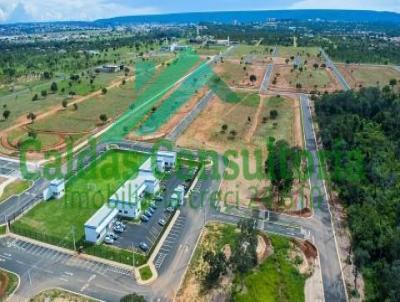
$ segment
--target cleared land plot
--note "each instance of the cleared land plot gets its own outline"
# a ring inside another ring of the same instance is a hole
[[[341,64],[337,64],[338,68],[352,88],[356,88],[372,86],[382,86],[389,85],[389,80],[394,79],[400,82],[400,72],[394,68],[389,66],[379,66],[357,65],[353,64],[349,65]]]
[[[14,224],[16,227],[26,229],[39,234],[45,234],[59,239],[60,242],[72,240],[72,228],[75,228],[75,235],[77,240],[83,239],[84,233],[84,224],[108,199],[126,180],[135,176],[139,167],[145,160],[147,156],[138,153],[118,151],[109,151],[102,156],[102,158],[94,162],[86,169],[81,171],[70,179],[66,186],[66,194],[62,199],[45,202],[40,203]]]
[[[219,283],[216,287],[210,290],[203,290],[202,281],[207,271],[208,264],[203,260],[203,256],[209,251],[216,252],[223,252],[226,256],[232,259],[236,243],[239,238],[239,230],[233,225],[213,224],[206,227],[200,242],[196,249],[189,267],[177,296],[177,301],[181,302],[188,301],[197,301],[201,302],[218,300],[229,301],[304,301],[304,289],[306,277],[300,273],[298,267],[290,256],[292,249],[291,239],[286,238],[274,235],[269,235],[265,242],[266,248],[260,264],[254,270],[244,275],[242,288],[239,276],[229,272],[224,276],[220,278]]]
[[[316,69],[310,66],[304,67],[302,71],[298,69],[294,70],[292,66],[280,66],[275,66],[270,87],[270,89],[278,92],[281,91],[290,91],[294,92],[298,91],[302,91],[306,92],[315,91],[326,92],[324,91],[332,92],[340,89],[340,87],[333,75],[327,68],[318,68]]]
[[[224,62],[219,62],[213,65],[213,69],[218,76],[230,86],[238,87],[243,88],[252,88],[256,89],[260,87],[265,71],[265,66],[260,66],[245,64],[238,60],[224,60]],[[251,74],[256,76],[256,81],[252,82],[251,83],[250,79]]]
[[[200,46],[195,48],[195,51],[198,55],[203,56],[211,56],[218,55],[226,50],[226,47],[224,46]]]
[[[282,46],[278,47],[278,56],[281,57],[301,56],[306,58],[317,57],[320,52],[320,49],[316,47],[295,47],[291,46],[285,47],[286,46]]]
[[[274,47],[270,47],[263,45],[255,46],[257,45],[238,45],[229,55],[229,56],[237,58],[246,58],[246,56],[253,56],[258,59],[266,58],[267,57],[271,55],[273,48]]]

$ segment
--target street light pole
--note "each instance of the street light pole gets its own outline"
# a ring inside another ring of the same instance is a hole
[[[74,248],[75,253],[76,251],[76,247],[75,232],[75,227],[73,224],[72,229],[73,242]]]

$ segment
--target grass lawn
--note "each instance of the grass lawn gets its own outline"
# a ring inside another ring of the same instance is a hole
[[[6,200],[11,197],[11,196],[20,194],[26,190],[30,187],[31,183],[30,181],[22,180],[17,180],[7,185],[4,189],[3,193],[0,197],[0,203],[4,202]]]
[[[265,145],[268,137],[273,137],[277,140],[281,140],[283,139],[287,141],[291,144],[294,140],[293,125],[294,114],[293,109],[293,100],[285,98],[286,97],[272,97],[265,100],[264,111],[254,136],[253,137],[253,142],[258,146]],[[275,110],[279,113],[276,119],[270,119],[270,111]]]
[[[211,46],[205,47],[199,46],[201,47],[195,48],[195,52],[199,55],[203,55],[208,56],[218,55],[220,52],[224,52],[226,49],[226,47],[222,46]]]
[[[148,280],[152,277],[152,273],[149,266],[147,265],[145,266],[141,268],[140,268],[139,272],[142,280],[144,281]]]
[[[18,276],[12,273],[0,270],[0,287],[2,290],[3,295],[0,294],[0,301],[6,301],[9,296],[11,295],[18,285]],[[6,288],[3,288],[4,284],[7,284]]]
[[[322,89],[327,87],[331,81],[327,72],[325,69],[314,69],[309,68],[307,71],[305,70],[302,72],[296,71],[292,72],[287,75],[287,80],[293,88],[299,82],[303,88],[312,89]]]
[[[288,256],[290,239],[274,235],[269,235],[273,246],[274,252],[271,256],[254,271],[246,275],[243,280],[244,290],[240,292],[233,292],[233,301],[238,302],[272,302],[277,301],[282,302],[286,301],[290,302],[297,301],[301,302],[305,300],[304,291],[305,281],[305,277],[301,275]],[[238,276],[235,280],[237,290],[241,286]]]
[[[118,151],[109,151],[102,156],[102,158],[94,162],[86,169],[81,171],[70,179],[66,186],[66,194],[62,199],[45,202],[40,203],[14,224],[16,229],[27,229],[40,234],[44,233],[60,240],[71,241],[73,227],[75,231],[76,240],[82,239],[84,235],[84,224],[108,199],[127,179],[134,177],[137,172],[139,167],[145,160],[146,156],[138,153]]]

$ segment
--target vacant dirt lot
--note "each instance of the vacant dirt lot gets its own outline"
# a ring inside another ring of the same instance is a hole
[[[302,71],[293,69],[293,66],[287,65],[274,66],[274,73],[270,87],[270,90],[278,92],[306,92],[315,91],[326,92],[324,91],[332,92],[340,89],[340,86],[329,69],[323,68],[315,68],[311,66],[305,66]]]
[[[230,159],[240,167],[240,173],[232,180],[224,180],[221,189],[224,201],[235,204],[239,198],[241,204],[248,205],[251,199],[264,193],[268,180],[258,178],[250,179],[244,175],[244,166],[248,161],[244,159],[243,152],[249,153],[248,171],[262,173],[264,160],[267,156],[267,140],[269,136],[278,139],[285,139],[292,145],[303,146],[299,105],[296,99],[282,97],[264,98],[257,104],[244,101],[236,104],[226,103],[215,97],[199,116],[177,141],[177,146],[198,149],[215,150],[220,153],[230,150],[237,150],[240,155],[236,158],[231,156]],[[275,119],[270,119],[270,113],[273,109],[279,113]],[[231,131],[235,131],[236,135],[232,136]],[[226,130],[223,130],[223,125],[226,125]],[[259,150],[257,156],[254,150]]]
[[[214,65],[214,70],[221,78],[223,80],[230,86],[242,88],[252,88],[257,89],[260,87],[265,71],[265,66],[252,64],[245,64],[239,60],[227,60],[225,59],[223,63],[219,62]],[[256,81],[251,83],[250,79],[251,74],[256,76]]]
[[[352,88],[357,88],[371,86],[381,86],[388,85],[391,79],[396,79],[400,82],[400,72],[392,67],[388,66],[374,66],[350,64],[351,65],[341,64],[337,64],[338,68]]]

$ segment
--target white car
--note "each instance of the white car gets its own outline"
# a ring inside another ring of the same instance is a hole
[[[113,244],[114,243],[114,239],[110,236],[106,235],[108,236],[105,236],[104,241],[106,244]]]

